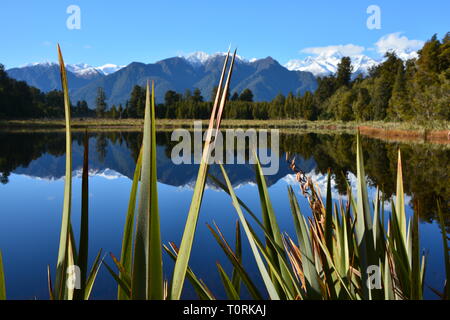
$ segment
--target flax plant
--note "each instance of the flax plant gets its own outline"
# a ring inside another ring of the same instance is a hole
[[[342,299],[359,300],[363,299],[410,300],[423,299],[426,263],[425,255],[421,253],[419,239],[419,217],[417,212],[408,220],[406,214],[404,199],[401,154],[399,149],[398,156],[397,179],[397,190],[395,201],[391,201],[391,213],[386,220],[385,204],[378,191],[375,199],[370,203],[368,196],[360,138],[357,133],[357,186],[356,199],[352,194],[352,190],[348,186],[348,197],[346,203],[333,201],[331,189],[331,174],[328,172],[327,193],[323,202],[318,186],[291,162],[291,166],[300,185],[300,192],[307,198],[311,211],[311,216],[305,216],[301,210],[294,189],[290,186],[287,191],[295,229],[296,239],[280,232],[259,161],[255,166],[256,178],[261,205],[262,221],[235,194],[225,170],[221,167],[226,184],[222,184],[218,179],[213,178],[216,183],[229,194],[245,233],[257,266],[265,285],[266,293],[259,292],[246,271],[236,252],[228,244],[218,227],[209,227],[214,237],[233,266],[233,274],[238,273],[241,281],[234,284],[220,267],[219,271],[228,299],[238,299],[241,282],[245,285],[253,298],[258,299],[267,294],[270,299]],[[441,231],[443,235],[445,264],[448,281],[450,268],[446,233],[441,211],[439,209]],[[264,233],[264,240],[257,236],[248,218]],[[448,285],[446,284],[440,297],[448,299]]]
[[[180,299],[185,278],[191,282],[200,298],[213,299],[213,295],[202,281],[198,279],[188,266],[193,241],[207,175],[210,153],[214,145],[214,128],[216,135],[219,128],[228,92],[236,51],[232,58],[225,84],[224,81],[230,53],[228,52],[223,67],[218,90],[213,107],[197,180],[194,188],[194,192],[180,248],[173,243],[168,246],[162,246],[161,240],[157,191],[155,102],[154,83],[152,83],[152,91],[150,95],[150,86],[147,82],[143,141],[136,167],[133,180],[123,236],[120,260],[111,254],[112,259],[118,272],[106,263],[104,264],[118,284],[118,299],[136,299],[140,300],[153,299]],[[171,284],[163,280],[162,249],[164,249],[175,262],[175,266]]]
[[[88,137],[86,131],[84,143],[84,154],[82,180],[81,231],[80,232],[79,251],[77,252],[71,221],[72,179],[72,148],[70,102],[66,72],[63,57],[59,45],[57,46],[60,69],[61,80],[64,96],[65,117],[66,129],[66,167],[63,208],[59,248],[55,282],[52,284],[50,268],[48,265],[48,283],[50,299],[62,300],[85,299],[89,299],[97,274],[101,264],[101,249],[98,253],[90,272],[87,271],[88,246]]]

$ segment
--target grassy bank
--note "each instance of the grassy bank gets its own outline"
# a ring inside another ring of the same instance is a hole
[[[450,121],[438,121],[425,123],[401,122],[384,122],[380,121],[366,122],[349,122],[326,120],[315,121],[282,119],[284,120],[229,120],[223,119],[222,128],[265,128],[269,129],[276,128],[286,133],[301,132],[353,132],[357,127],[363,135],[379,139],[393,141],[427,141],[446,144],[450,144]],[[96,131],[132,131],[141,130],[143,125],[143,119],[109,119],[75,118],[72,122],[73,131],[88,129]],[[0,120],[0,130],[16,131],[56,131],[65,129],[64,119],[29,119],[27,120]],[[171,130],[177,128],[194,129],[194,119],[158,119],[156,126],[158,131]],[[202,120],[203,129],[208,126],[208,120]]]
[[[222,123],[224,127],[239,127],[270,128],[290,128],[313,129],[333,129],[337,130],[344,129],[352,129],[361,126],[377,128],[415,131],[426,130],[430,131],[435,130],[450,130],[450,122],[446,121],[436,121],[424,123],[404,122],[385,122],[381,121],[363,122],[357,122],[353,121],[347,122],[331,120],[322,120],[312,121],[299,119],[261,120],[248,120],[224,119]],[[73,118],[72,128],[100,127],[119,128],[134,127],[143,125],[143,119],[115,119],[77,118]],[[62,128],[65,126],[64,119],[29,119],[25,120],[0,120],[0,128],[16,128],[20,127],[33,128]],[[158,119],[156,126],[172,128],[184,127],[188,128],[193,126],[194,119]],[[201,120],[206,127],[208,120]]]

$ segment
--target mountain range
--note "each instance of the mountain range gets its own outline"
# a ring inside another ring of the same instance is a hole
[[[196,52],[189,55],[169,58],[153,63],[132,62],[126,66],[111,64],[95,67],[83,63],[66,65],[71,99],[73,103],[79,100],[86,100],[91,108],[94,108],[98,86],[104,88],[109,106],[123,104],[129,99],[130,93],[135,85],[145,85],[147,80],[155,80],[156,100],[159,103],[164,101],[165,91],[172,90],[182,93],[187,89],[199,88],[206,100],[210,100],[213,87],[217,85],[222,67],[224,57],[224,53],[209,54],[202,52]],[[247,59],[237,56],[230,89],[231,93],[240,92],[246,88],[252,90],[255,101],[265,101],[272,100],[279,92],[285,95],[290,92],[302,94],[307,91],[314,91],[317,87],[316,77],[334,74],[341,59],[344,55],[339,51],[335,51],[307,57],[303,60],[297,59],[289,61],[283,66],[271,57],[260,59]],[[10,77],[23,81],[45,92],[61,88],[58,64],[50,62],[32,64],[6,70]],[[369,69],[383,61],[373,59],[365,55],[352,55],[353,76],[360,74],[366,75]],[[402,58],[407,59],[415,56],[416,52],[409,52]]]
[[[104,88],[109,106],[116,104],[125,104],[135,84],[144,86],[147,80],[155,80],[156,102],[163,102],[166,91],[173,90],[183,93],[187,89],[199,88],[206,100],[210,100],[213,87],[218,84],[224,58],[223,54],[217,54],[209,55],[200,53],[184,57],[174,57],[148,64],[137,62],[133,62],[126,66],[94,67],[85,64],[67,65],[67,71],[70,93],[72,102],[85,99],[93,109],[98,86]],[[288,94],[289,92],[302,93],[315,90],[318,85],[314,76],[311,72],[295,71],[289,70],[270,57],[250,61],[237,57],[231,85],[231,92],[240,92],[246,88],[252,89],[255,101],[264,101],[273,99],[278,93]],[[46,92],[60,88],[59,68],[56,63],[35,63],[23,67],[6,70],[10,77],[21,80]]]

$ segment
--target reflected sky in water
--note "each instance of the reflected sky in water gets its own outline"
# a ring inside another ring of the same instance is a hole
[[[0,187],[0,248],[3,254],[7,285],[8,297],[14,299],[47,299],[47,264],[51,267],[53,274],[56,266],[64,187],[64,135],[59,133],[34,134],[28,147],[29,134],[0,133],[0,173],[4,175]],[[89,220],[89,255],[91,264],[100,248],[119,257],[123,229],[137,152],[141,137],[139,133],[117,133],[101,135],[92,134],[90,139]],[[293,185],[303,212],[309,214],[308,204],[301,194],[284,157],[284,152],[295,153],[298,165],[324,188],[327,167],[335,168],[337,172],[344,172],[351,185],[354,180],[354,136],[343,137],[312,135],[294,135],[281,138],[280,172],[276,175],[267,177],[270,194],[281,229],[291,235],[295,235],[287,194],[287,185]],[[220,261],[226,271],[231,272],[231,266],[208,230],[205,223],[217,223],[232,246],[234,242],[234,231],[237,215],[228,196],[210,183],[205,192],[190,264],[192,268],[219,298],[226,298],[216,267],[216,261]],[[192,195],[192,187],[195,180],[198,166],[190,165],[174,166],[169,157],[172,144],[165,134],[159,134],[158,157],[158,187],[162,241],[166,244],[171,240],[179,245]],[[393,192],[390,188],[395,184],[395,175],[389,176],[390,171],[395,172],[395,152],[398,145],[364,139],[367,172],[369,180],[383,185],[388,196]],[[427,275],[427,285],[442,289],[444,278],[441,236],[432,211],[421,215],[421,246],[428,254]],[[423,170],[437,174],[442,170],[439,179],[430,177],[430,184],[446,178],[445,170],[449,163],[449,153],[447,149],[434,146],[415,147],[400,145],[405,163],[409,161]],[[226,165],[227,170],[237,193],[252,210],[259,213],[260,207],[252,165]],[[412,201],[426,197],[441,197],[448,206],[448,186],[422,186],[426,190],[414,189],[423,179],[419,172],[413,175],[407,173],[409,166],[405,164],[405,189],[409,195],[407,199],[409,217],[413,211]],[[72,220],[77,240],[79,227],[81,198],[81,178],[77,170],[81,167],[82,151],[81,136],[75,134],[73,146],[74,152],[74,169],[72,211]],[[101,269],[91,297],[99,299],[112,299],[116,297],[116,284],[105,268]],[[244,254],[244,264],[249,268],[251,277],[258,280],[259,275],[251,254]],[[333,179],[335,199],[346,196],[340,194],[342,175],[337,173]],[[165,255],[164,265],[166,278],[172,273],[173,262]],[[184,298],[195,298],[193,291],[187,284]],[[382,168],[376,168],[376,158],[382,156]],[[219,169],[215,165],[210,169],[213,175],[219,176]],[[248,244],[244,240],[244,252],[250,252]],[[424,153],[429,156],[427,163],[421,160]],[[435,298],[427,288],[426,298]],[[379,150],[379,154],[372,154],[369,150]],[[441,166],[436,168],[434,157]],[[369,194],[375,193],[371,186]]]

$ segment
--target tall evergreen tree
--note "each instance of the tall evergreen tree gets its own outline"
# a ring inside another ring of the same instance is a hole
[[[344,121],[349,121],[354,120],[354,114],[352,108],[352,107],[355,97],[354,91],[351,89],[345,92],[342,97],[338,105],[337,116],[338,114],[338,119]]]
[[[352,64],[351,66],[351,61],[350,57],[343,57],[337,67],[336,80],[336,84],[337,88],[341,87],[342,86],[349,86],[353,69]]]
[[[317,109],[314,101],[314,97],[312,93],[308,91],[307,91],[301,99],[301,108],[300,117],[307,120],[312,120],[316,119],[317,115]]]
[[[172,90],[168,90],[165,94],[165,99],[164,99],[166,107],[167,106],[173,105],[181,100],[181,95],[176,92]]]
[[[391,97],[389,101],[388,116],[391,120],[397,121],[410,119],[410,113],[409,115],[410,108],[408,104],[408,95],[406,87],[405,74],[404,70],[403,65],[399,65],[397,74],[395,82],[393,88]]]
[[[98,117],[104,117],[105,113],[107,108],[106,97],[104,90],[102,87],[98,87],[97,91],[96,104],[96,113]]]
[[[284,117],[283,112],[283,110],[285,102],[285,98],[283,94],[280,93],[271,101],[268,113],[270,119],[276,119]]]
[[[112,105],[112,106],[109,112],[109,116],[113,119],[116,119],[117,117],[117,109],[115,105]]]
[[[357,89],[356,99],[353,103],[352,107],[355,119],[358,121],[367,121],[371,119],[372,112],[370,110],[370,104],[371,98],[369,92],[366,88],[362,87]]]
[[[145,89],[139,85],[135,85],[131,93],[129,103],[129,117],[135,118],[133,117],[143,118],[144,116],[145,104]]]
[[[282,115],[280,115],[284,118],[288,118],[292,119],[297,117],[296,102],[294,96],[292,92],[291,93],[290,91],[285,100],[283,108],[284,111]]]
[[[203,95],[202,97],[201,92],[199,88],[196,88],[193,93],[193,97],[192,98],[194,103],[198,103],[203,102]]]
[[[252,91],[249,89],[247,88],[243,90],[240,95],[239,98],[240,101],[253,102],[253,98],[254,98]]]
[[[376,79],[374,89],[373,98],[371,99],[372,119],[377,121],[384,120],[387,114],[387,110],[389,102],[391,95],[391,88],[388,82],[386,82],[383,77]]]

